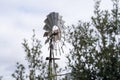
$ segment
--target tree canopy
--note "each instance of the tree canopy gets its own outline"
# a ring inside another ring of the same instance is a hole
[[[67,56],[68,60],[68,66],[71,70],[71,73],[73,77],[73,80],[119,80],[120,78],[120,42],[118,36],[120,36],[119,31],[120,33],[120,14],[118,5],[119,1],[120,0],[112,0],[113,4],[113,8],[110,13],[108,10],[101,10],[100,7],[100,1],[98,0],[95,3],[94,17],[93,15],[91,18],[91,22],[83,22],[79,21],[78,23],[78,27],[73,25],[71,30],[69,30],[69,37],[68,42],[69,42],[73,45],[73,49],[71,49],[70,54]]]

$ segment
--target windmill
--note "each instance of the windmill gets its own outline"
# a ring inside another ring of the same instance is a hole
[[[55,58],[54,55],[54,49],[56,45],[55,42],[56,44],[56,42],[61,40],[61,35],[63,34],[61,34],[64,28],[64,21],[62,20],[62,16],[59,15],[59,13],[53,12],[51,12],[51,13],[47,15],[47,17],[44,22],[45,22],[45,25],[43,29],[46,31],[43,36],[48,38],[46,40],[45,42],[46,43],[44,44],[49,43],[50,50],[49,57],[45,57],[47,58],[45,59],[49,61],[48,72],[49,70],[48,74],[49,80],[57,80],[57,77],[53,75],[57,75],[56,71],[55,60],[59,60],[59,58]]]

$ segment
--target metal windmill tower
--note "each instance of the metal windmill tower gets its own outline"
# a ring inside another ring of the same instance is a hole
[[[54,49],[56,45],[55,43],[57,43],[55,42],[61,40],[61,34],[64,27],[64,21],[62,20],[62,16],[59,15],[59,13],[53,12],[51,12],[51,13],[47,15],[47,17],[44,22],[45,22],[45,25],[43,29],[46,31],[43,36],[48,38],[46,39],[45,43],[49,43],[50,50],[49,55],[49,57],[45,57],[47,58],[45,59],[49,61],[48,72],[48,76],[49,80],[57,80],[57,76],[54,75],[57,75],[56,70],[55,60],[59,60],[59,58],[55,58],[54,55]]]

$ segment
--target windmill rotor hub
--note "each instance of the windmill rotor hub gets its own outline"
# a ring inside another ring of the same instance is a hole
[[[55,31],[53,30],[58,30],[59,29],[58,26],[54,25],[52,30]]]

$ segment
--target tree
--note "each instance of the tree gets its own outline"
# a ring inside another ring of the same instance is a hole
[[[96,0],[95,4],[95,8],[94,12],[95,16],[92,17],[91,23],[86,22],[82,22],[80,21],[77,27],[74,26],[68,31],[69,35],[68,42],[73,45],[73,49],[71,49],[70,53],[67,57],[68,61],[68,68],[72,69],[71,70],[71,75],[73,76],[73,80],[119,80],[120,78],[120,42],[119,42],[117,37],[115,36],[120,36],[119,32],[120,22],[120,16],[118,4],[119,3],[118,1],[120,0],[112,0],[113,4],[113,8],[111,12],[111,13],[106,10],[102,10],[101,12],[99,5],[100,7],[100,0]]]
[[[27,42],[26,38],[22,44],[26,54],[26,60],[28,65],[26,66],[22,64],[18,63],[17,64],[16,68],[17,68],[13,74],[11,75],[17,80],[28,80],[26,79],[31,80],[42,80],[46,77],[47,73],[47,65],[45,61],[43,60],[43,56],[41,56],[42,52],[41,51],[41,46],[42,48],[40,40],[36,38],[35,32],[33,29],[33,35],[31,39],[32,41],[31,43],[33,44],[29,45],[28,40]]]
[[[2,80],[3,76],[0,76],[0,80]]]
[[[79,25],[77,27],[73,27],[74,31],[72,32],[70,32],[70,39],[69,39],[70,41],[69,42],[73,45],[73,49],[71,50],[69,55],[67,56],[68,60],[68,66],[72,71],[71,75],[73,76],[73,80],[90,80],[94,78],[94,71],[95,71],[93,66],[94,62],[94,55],[93,51],[94,52],[96,47],[95,44],[96,44],[95,42],[97,39],[90,34],[93,34],[93,29],[90,29],[90,23],[87,23],[79,22]]]
[[[98,32],[99,38],[100,36],[99,41],[99,43],[102,43],[98,45],[100,49],[100,51],[96,57],[101,57],[100,61],[99,62],[96,66],[98,67],[99,72],[97,74],[98,77],[103,79],[104,80],[118,80],[120,79],[119,74],[120,76],[120,58],[119,60],[120,52],[120,42],[118,42],[118,38],[115,36],[118,36],[118,31],[120,23],[120,22],[119,18],[120,14],[118,11],[119,7],[118,9],[118,2],[119,4],[118,0],[113,0],[113,7],[114,7],[111,13],[108,13],[108,11],[100,11],[99,8],[99,2],[96,6],[95,15],[97,16],[92,18],[93,22],[93,24],[97,30]]]
[[[58,76],[59,74],[58,75],[54,74],[55,75],[48,76],[49,74],[49,70],[50,70],[48,66],[48,63],[44,60],[43,59],[41,48],[42,48],[41,42],[40,40],[36,38],[35,30],[33,30],[33,35],[31,39],[31,44],[27,42],[29,41],[25,39],[24,38],[24,42],[22,43],[25,53],[26,57],[25,58],[27,65],[22,64],[18,62],[17,62],[16,66],[16,70],[15,71],[12,75],[13,78],[15,78],[15,80],[46,80],[44,79],[51,80],[54,76]],[[62,72],[62,68],[59,67],[57,63],[55,63],[56,71],[57,73],[61,73]],[[62,80],[64,77],[60,77],[58,78]]]

